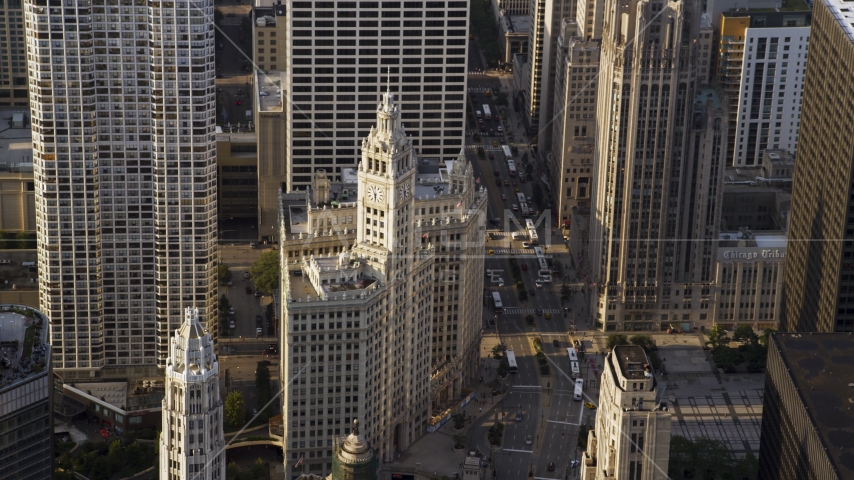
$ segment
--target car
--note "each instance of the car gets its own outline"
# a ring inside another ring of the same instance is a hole
[[[238,89],[237,94],[237,95],[241,95],[243,94],[243,90],[242,89]]]
[[[529,207],[528,210],[529,215],[534,215],[535,213],[534,209]]]
[[[269,93],[267,92],[263,92],[263,91],[259,93],[259,96],[265,97],[263,96],[269,96]]]
[[[483,124],[484,123],[482,118],[478,118],[478,122],[481,124]]]
[[[493,153],[489,153],[489,159],[494,161],[495,157]]]
[[[232,306],[230,307],[229,308],[229,313],[230,315],[234,315],[235,313],[234,307]]]
[[[489,249],[488,252],[489,255],[494,255],[495,253],[493,249]]]
[[[550,462],[547,467],[547,471],[551,472],[555,471],[556,467],[554,463],[552,462]]]
[[[546,312],[545,314],[545,318],[547,319],[551,319],[551,314],[550,312]]]
[[[242,102],[239,100],[235,100],[234,103],[234,105],[238,106],[242,105]]]
[[[509,186],[510,184],[509,180],[505,178],[503,182],[504,186]]]
[[[499,278],[498,285],[500,287],[504,287],[504,283],[503,279]]]
[[[540,282],[535,282],[535,287],[538,288],[542,288],[542,283]]]
[[[256,336],[261,336],[263,333],[263,331],[261,327],[257,327],[256,330]]]
[[[527,196],[526,199],[528,203],[532,203],[532,198],[531,196]]]
[[[263,318],[259,315],[256,315],[255,320],[256,323],[256,327],[261,326]]]
[[[501,200],[506,201],[507,199],[507,198],[506,194],[501,194]]]
[[[247,286],[245,289],[247,295],[248,294],[252,294],[253,292],[252,288]]]
[[[573,343],[576,348],[579,348],[580,346],[580,342],[578,340],[574,340]]]
[[[499,177],[500,175],[500,171],[498,170],[494,170],[494,176]]]
[[[527,271],[528,269],[527,264],[523,263],[522,262],[521,268],[523,271]]]
[[[555,348],[559,348],[560,347],[560,343],[559,340],[555,339],[553,341],[553,345]]]
[[[520,179],[520,183],[524,184],[525,182],[526,184],[525,176],[521,176]]]
[[[505,142],[505,140],[503,136],[501,137],[499,137],[499,143],[504,144]]]
[[[523,418],[522,410],[520,409],[516,411],[515,421],[517,422],[521,422]]]
[[[245,279],[249,279],[251,278],[251,274],[248,272],[244,272],[243,274],[243,278]]]
[[[526,435],[525,438],[525,444],[527,445],[531,445],[533,442],[532,436],[530,435]]]
[[[517,187],[515,188],[514,189],[514,193],[519,193],[520,191],[521,190]]]
[[[515,179],[514,178],[511,182],[511,183],[513,186],[517,186],[518,185],[518,181]]]
[[[486,89],[484,93],[487,97],[491,96],[491,93],[489,89]]]
[[[234,329],[236,328],[234,320],[231,320],[229,323],[229,327],[230,329]]]
[[[498,145],[499,144],[495,141],[493,141],[492,144],[493,147],[497,147]]]
[[[253,416],[258,414],[258,412],[257,408],[253,408]]]
[[[589,409],[594,410],[596,409],[596,405],[590,402],[585,402],[583,406]]]
[[[541,309],[536,309],[535,312],[537,316],[542,316],[543,314],[543,310]]]
[[[512,204],[511,208],[512,208],[513,211],[518,211],[518,209],[519,209],[517,204]]]
[[[523,248],[530,248],[531,246],[530,242],[523,242],[522,245]]]
[[[500,124],[497,128],[498,133],[499,132],[503,132],[504,130],[502,126]]]
[[[482,132],[486,132],[486,127],[484,125],[480,125],[480,131]]]
[[[256,290],[254,294],[255,297],[258,298],[262,297],[262,293],[261,292]]]
[[[534,296],[536,295],[536,291],[533,289],[529,289],[529,295]]]

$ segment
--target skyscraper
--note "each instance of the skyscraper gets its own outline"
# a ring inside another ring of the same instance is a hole
[[[660,321],[666,329],[675,314],[681,324],[710,319],[707,312],[717,244],[717,227],[724,155],[720,145],[726,141],[726,101],[720,91],[695,85],[701,26],[701,2],[690,0],[666,4],[652,1],[631,2],[632,8],[622,8],[623,2],[608,0],[605,5],[597,117],[596,183],[590,234],[591,263],[598,292],[594,297],[597,326],[607,331],[622,330],[658,330]],[[682,313],[685,308],[699,313]]]
[[[285,466],[292,476],[307,472],[325,474],[333,468],[332,441],[354,419],[364,420],[362,432],[380,460],[390,460],[434,426],[432,412],[444,413],[458,402],[462,392],[475,378],[479,349],[483,278],[483,231],[486,203],[485,191],[477,188],[472,168],[463,155],[444,163],[419,157],[402,124],[401,111],[394,94],[387,92],[376,111],[376,125],[361,143],[362,159],[357,168],[342,169],[342,181],[334,181],[323,171],[317,171],[308,190],[281,194],[280,255],[282,262],[282,365]]]
[[[165,369],[165,396],[162,402],[162,425],[159,441],[159,478],[171,480],[216,480],[225,478],[225,444],[223,429],[223,403],[219,390],[218,364],[212,337],[199,321],[198,308],[186,307],[184,322],[170,340],[170,350]]]
[[[166,364],[169,334],[181,323],[183,306],[198,305],[201,319],[216,334],[216,195],[213,1],[139,2],[104,0],[62,8],[34,0],[25,2],[33,133],[41,307],[51,321],[51,337],[56,348],[55,367],[67,381],[91,377],[132,376],[139,370],[151,375]]]
[[[0,106],[16,106],[24,108],[28,105],[27,56],[27,44],[25,40],[24,9],[22,0],[8,0],[0,3],[0,40],[3,46],[0,50],[0,60],[3,68],[0,72]]]
[[[391,84],[400,86],[399,96],[402,119],[412,137],[413,144],[423,156],[443,160],[454,160],[463,146],[469,1],[365,1],[313,2],[291,0],[286,2],[291,28],[288,39],[278,39],[287,61],[279,68],[287,72],[282,95],[292,101],[284,104],[292,147],[287,149],[287,190],[302,189],[310,185],[313,172],[324,169],[333,181],[341,180],[341,169],[354,167],[360,158],[359,144],[373,124],[376,104],[390,68]]]
[[[850,114],[854,104],[854,20],[850,3],[843,0],[821,0],[815,3],[810,38],[809,66],[805,77],[803,105],[793,187],[786,270],[786,309],[781,325],[782,331],[854,332],[854,309],[846,293],[854,286],[854,263],[851,259],[854,242],[854,219],[847,212],[854,207],[854,181],[851,176],[854,159],[854,126]]]

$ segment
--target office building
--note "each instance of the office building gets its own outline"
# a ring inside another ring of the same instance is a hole
[[[309,187],[316,170],[323,169],[334,182],[341,180],[342,170],[355,167],[361,156],[360,142],[369,132],[375,118],[375,106],[387,84],[398,86],[401,116],[414,145],[425,158],[454,161],[464,143],[464,121],[468,42],[468,1],[388,2],[319,2],[287,1],[283,2],[292,28],[287,34],[292,48],[285,51],[285,64],[277,67],[286,72],[282,86],[283,94],[292,101],[284,103],[284,115],[288,120],[286,138],[290,143],[286,151],[287,192]],[[259,35],[257,48],[265,47]]]
[[[849,459],[851,425],[854,425],[854,416],[849,406],[851,402],[850,354],[854,341],[850,333],[817,333],[785,334],[779,333],[771,336],[768,347],[761,429],[758,480],[768,480],[790,478],[809,480],[829,480],[854,478],[854,468]]]
[[[728,165],[745,166],[759,165],[764,149],[783,149],[794,154],[797,141],[801,102],[812,14],[805,3],[799,11],[778,12],[758,4],[723,12],[720,18],[720,34],[717,79],[731,100],[738,99],[738,107],[730,111],[730,129],[727,147]]]
[[[0,46],[0,64],[3,68],[0,72],[0,106],[12,106],[26,109],[29,104],[28,99],[29,86],[27,79],[27,44],[25,30],[24,1],[19,0],[6,0],[0,6]]]
[[[333,437],[333,449],[332,474],[325,476],[310,473],[300,475],[296,480],[373,480],[377,478],[378,465],[376,456],[363,436],[359,431],[358,420],[354,420],[351,434],[345,437]]]
[[[598,73],[600,43],[596,40],[586,40],[580,34],[576,19],[563,19],[559,40],[556,67],[553,123],[549,128],[553,129],[551,153],[547,158],[561,226],[568,229],[571,225],[573,212],[577,207],[590,208],[592,193],[594,142],[596,136],[596,81],[585,79]]]
[[[804,95],[793,187],[786,278],[786,309],[781,331],[854,332],[854,306],[850,305],[846,293],[854,286],[853,265],[850,261],[851,243],[854,238],[854,220],[847,213],[854,198],[854,183],[850,180],[854,149],[854,124],[848,117],[848,113],[854,106],[854,93],[850,90],[854,82],[854,31],[850,25],[854,20],[850,3],[842,0],[822,0],[815,3],[810,36],[810,63],[804,83]]]
[[[169,334],[180,325],[184,306],[198,305],[201,319],[216,338],[216,277],[217,231],[213,1],[118,6],[115,1],[93,0],[90,5],[64,9],[35,0],[25,2],[27,28],[38,236],[41,307],[50,320],[56,370],[69,382],[155,375],[167,363]]]
[[[502,61],[508,64],[512,64],[515,54],[526,54],[528,50],[528,41],[530,30],[530,23],[531,19],[530,15],[502,15],[499,20],[499,35],[503,40],[498,42],[502,55]]]
[[[531,24],[526,63],[519,79],[522,83],[513,86],[517,91],[514,101],[518,100],[522,107],[522,116],[523,124],[532,140],[532,144],[547,151],[550,147],[552,130],[550,123],[554,104],[550,100],[553,94],[555,78],[555,62],[558,55],[557,39],[560,33],[561,21],[566,17],[572,18],[576,13],[576,4],[569,1],[565,2],[556,0],[531,0]]]
[[[162,403],[162,426],[159,439],[159,478],[171,480],[213,480],[225,478],[225,444],[223,429],[223,403],[219,390],[219,369],[212,336],[200,323],[198,308],[186,307],[184,322],[170,340],[170,350],[165,369],[165,396]]]
[[[583,454],[580,467],[581,480],[628,479],[667,479],[671,430],[671,414],[661,404],[662,387],[657,381],[644,350],[637,346],[617,346],[605,356],[594,428],[588,432],[587,450]]]
[[[730,167],[725,170],[715,285],[713,289],[714,298],[711,302],[714,322],[730,329],[738,325],[748,324],[758,331],[768,328],[778,329],[782,317],[788,220],[791,203],[791,177],[794,167],[793,156],[782,150],[769,150],[764,153],[762,167]]]
[[[475,378],[478,359],[483,286],[482,229],[485,221],[486,193],[477,188],[471,167],[462,152],[456,161],[441,163],[418,156],[402,124],[402,111],[390,91],[376,110],[376,125],[362,143],[362,160],[356,169],[344,169],[342,181],[334,181],[326,172],[318,171],[309,190],[281,194],[280,247],[282,262],[282,363],[284,438],[286,469],[291,476],[306,473],[328,474],[333,468],[332,438],[355,419],[364,419],[364,438],[374,446],[378,460],[390,460],[427,431],[432,412],[445,411],[461,401],[463,391]]]
[[[625,14],[614,0],[605,3],[605,23],[613,26],[602,39],[597,120],[598,137],[594,165],[596,171],[590,235],[591,266],[597,290],[590,310],[596,311],[596,327],[605,331],[666,330],[674,320],[679,323],[710,322],[709,307],[716,255],[724,156],[721,143],[726,141],[728,104],[724,93],[715,88],[695,86],[695,65],[701,53],[696,37],[703,31],[698,1],[665,4],[640,2],[637,9]],[[652,20],[642,35],[635,31],[639,14]],[[678,45],[673,58],[661,58],[662,53]],[[663,67],[647,71],[645,66],[654,63]],[[622,62],[631,53],[631,64]]]
[[[502,16],[526,16],[530,17],[530,8],[531,4],[529,0],[491,0],[492,8],[494,14],[497,22],[500,22]]]
[[[36,310],[15,305],[0,305],[0,388],[0,426],[0,477],[5,479],[36,480],[51,478],[54,435],[53,414],[53,395],[52,350],[47,337],[48,319]]]
[[[218,218],[225,220],[236,220],[240,223],[230,225],[247,226],[249,230],[257,225],[256,214],[258,210],[259,190],[259,177],[258,173],[259,159],[258,144],[259,140],[257,132],[218,132],[216,136],[217,168],[217,194]],[[247,231],[220,231],[221,238],[245,238]]]

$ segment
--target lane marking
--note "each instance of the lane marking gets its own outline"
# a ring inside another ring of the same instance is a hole
[[[505,451],[523,453],[533,453],[533,451],[524,450],[508,449],[502,449]]]
[[[548,420],[547,422],[550,423],[556,423],[561,424],[578,426],[580,424],[575,423],[565,422]]]

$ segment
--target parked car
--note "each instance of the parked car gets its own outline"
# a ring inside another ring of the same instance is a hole
[[[245,279],[250,279],[251,276],[249,272],[244,272],[243,277]]]
[[[530,435],[526,435],[525,438],[525,444],[527,445],[531,445],[533,442],[532,436]]]
[[[264,333],[263,332],[262,328],[258,327],[256,329],[256,336],[260,336]]]
[[[254,296],[259,298],[262,297],[262,293],[259,291],[255,291],[255,292]]]
[[[250,287],[246,287],[245,292],[246,290],[246,294],[252,294],[253,292],[252,288]]]

